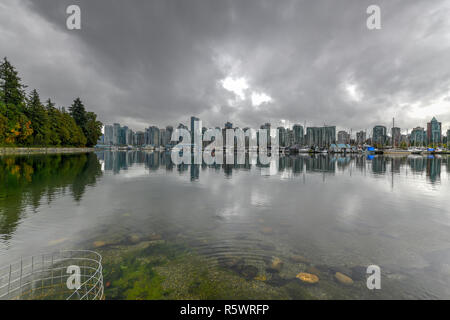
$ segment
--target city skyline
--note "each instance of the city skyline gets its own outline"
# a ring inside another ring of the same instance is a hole
[[[446,131],[442,127],[442,123],[437,121],[436,117],[433,117],[430,122],[427,122],[425,127],[418,126],[410,130],[397,127],[393,118],[391,128],[381,125],[374,125],[369,131],[368,129],[356,131],[337,130],[336,125],[329,125],[306,127],[300,124],[293,124],[289,127],[279,126],[274,126],[268,122],[263,124],[258,128],[265,129],[277,129],[280,146],[306,145],[311,146],[328,147],[332,144],[353,144],[360,145],[370,142],[371,144],[390,145],[398,147],[403,143],[413,146],[421,146],[431,144],[442,144],[447,143],[450,132],[450,128]],[[122,126],[118,123],[104,125],[104,134],[99,140],[99,144],[126,145],[144,145],[165,146],[170,145],[172,133],[175,127],[169,124],[164,128],[159,128],[153,125],[141,130],[134,131],[127,126]],[[234,126],[232,122],[228,121],[224,123],[223,127],[219,126],[214,127],[205,125],[201,119],[194,116],[190,116],[190,128],[180,122],[176,128],[181,128],[190,130],[191,134],[191,141],[193,141],[193,129],[195,121],[200,121],[202,125],[202,133],[210,128],[227,129],[233,129],[240,128],[244,130],[251,129],[247,127]],[[120,142],[118,137],[120,133],[122,136]],[[123,128],[122,132],[119,128]]]

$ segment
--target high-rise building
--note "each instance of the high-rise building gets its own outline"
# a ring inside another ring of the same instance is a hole
[[[125,134],[125,144],[128,145],[132,145],[133,143],[133,136],[134,134],[132,130],[128,128],[127,127]]]
[[[265,129],[266,131],[267,136],[266,140],[267,144],[267,147],[270,147],[271,145],[271,136],[270,138],[271,130],[271,125],[270,123],[266,123],[262,125],[261,124],[260,129]],[[261,140],[258,140],[258,144],[259,146],[259,141]]]
[[[350,134],[348,132],[344,131],[339,131],[337,135],[337,142],[340,144],[349,144],[350,142]]]
[[[104,131],[104,135],[105,137],[104,142],[106,145],[110,145],[114,144],[113,141],[113,126],[111,125],[105,125]]]
[[[278,130],[279,138],[279,146],[282,147],[286,147],[287,145],[287,132],[285,127],[278,127],[277,130]]]
[[[172,137],[173,131],[173,127],[171,126],[166,126],[165,132],[164,147],[172,145],[171,139]]]
[[[422,146],[426,145],[426,139],[427,141],[425,129],[421,127],[417,127],[413,129],[410,135],[410,142],[412,146]]]
[[[358,145],[363,145],[366,141],[367,140],[366,133],[365,131],[360,131],[356,133],[356,141]]]
[[[294,145],[294,134],[293,130],[288,128],[286,131],[287,131],[287,145],[290,146]]]
[[[298,144],[302,145],[303,144],[304,130],[303,126],[298,124],[295,124],[292,129],[293,130],[294,140],[294,144]]]
[[[429,144],[438,144],[442,142],[441,137],[442,132],[441,129],[442,125],[440,121],[439,123],[434,116],[431,122],[427,123],[427,139]]]
[[[381,125],[378,125],[373,128],[372,141],[373,144],[377,144],[384,145],[387,141],[387,131],[386,127]]]
[[[397,127],[393,127],[391,130],[392,138],[392,146],[394,147],[398,147],[400,145],[401,139],[401,129]]]
[[[147,129],[146,130],[146,143],[147,145],[151,145],[155,147],[159,147],[160,145],[160,130],[156,126],[152,126]]]
[[[141,131],[139,131],[135,133],[134,138],[134,145],[141,146],[142,146],[146,144],[145,137],[145,133]]]
[[[165,147],[166,145],[165,141],[166,137],[166,130],[165,128],[161,128],[160,131],[159,140],[160,138],[160,146],[161,146]]]
[[[120,124],[116,123],[114,123],[113,126],[113,134],[112,143],[113,145],[117,145],[119,144],[120,134]]]
[[[450,149],[450,129],[447,130],[447,136],[446,134],[447,138],[447,149]]]
[[[321,147],[329,147],[331,144],[336,143],[336,126],[325,126],[323,127],[308,127],[306,135],[306,143],[308,146]]]

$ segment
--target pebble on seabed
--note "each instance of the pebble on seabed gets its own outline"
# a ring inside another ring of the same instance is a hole
[[[348,285],[353,284],[353,280],[348,276],[340,272],[336,272],[335,275],[335,279],[339,282],[343,284]]]
[[[313,284],[317,283],[319,281],[319,277],[313,274],[302,272],[298,274],[297,274],[296,278],[300,279],[301,281],[306,283]]]

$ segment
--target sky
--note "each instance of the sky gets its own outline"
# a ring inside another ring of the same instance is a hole
[[[75,97],[80,97],[88,109],[95,112],[104,124],[118,122],[135,130],[141,130],[152,125],[163,127],[180,123],[188,125],[190,116],[198,116],[207,127],[222,126],[227,120],[239,127],[258,127],[268,121],[274,126],[289,126],[296,123],[308,126],[333,125],[345,130],[371,130],[374,125],[392,126],[392,117],[403,133],[417,126],[425,127],[434,115],[442,123],[443,135],[450,126],[450,1],[446,0],[307,0],[95,0],[0,0],[0,56],[6,56],[15,65],[28,89],[36,88],[44,101],[49,97],[60,106],[69,106]],[[369,30],[366,25],[368,5],[377,4],[381,10],[381,30]],[[66,9],[73,3],[81,8],[81,30],[68,30]]]

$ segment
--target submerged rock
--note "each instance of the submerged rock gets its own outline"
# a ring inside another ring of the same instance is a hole
[[[280,272],[282,268],[284,263],[283,262],[280,258],[276,257],[274,257],[271,262],[270,267],[272,269],[278,272]]]
[[[311,284],[315,284],[319,282],[319,277],[316,275],[310,273],[302,272],[298,274],[297,274],[296,278],[305,283]]]
[[[335,275],[335,279],[342,284],[346,285],[350,285],[353,284],[353,280],[348,276],[340,272],[336,272]]]

